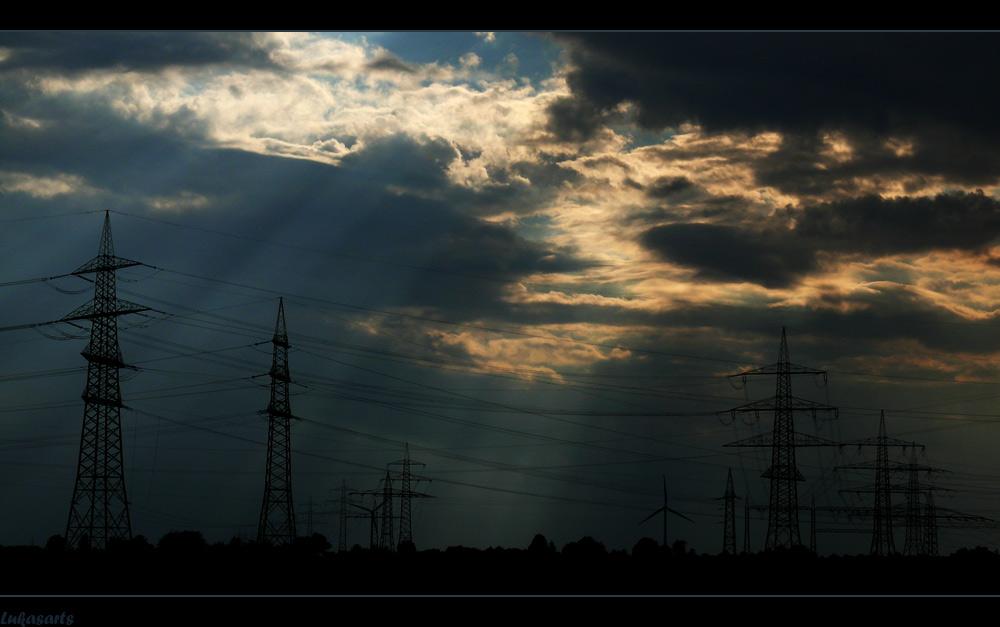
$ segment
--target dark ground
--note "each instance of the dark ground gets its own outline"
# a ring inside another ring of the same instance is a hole
[[[554,619],[590,623],[650,620],[656,617],[754,616],[757,612],[816,612],[838,621],[862,615],[874,603],[884,602],[918,620],[930,617],[960,618],[959,610],[978,616],[982,609],[971,607],[1000,594],[1000,555],[984,548],[962,550],[945,557],[816,556],[802,549],[750,555],[703,555],[661,548],[646,538],[630,552],[607,550],[589,537],[556,551],[551,543],[535,542],[527,549],[450,547],[446,549],[386,553],[355,549],[341,553],[329,552],[325,540],[278,548],[237,542],[208,545],[197,532],[182,532],[169,540],[166,535],[155,548],[144,540],[102,551],[85,551],[35,547],[0,547],[0,625],[51,624],[100,627],[159,625],[304,625],[372,620],[376,624],[432,620],[449,624],[477,623],[510,625]]]
[[[392,553],[355,549],[340,553],[325,550],[330,546],[322,536],[292,546],[275,548],[237,541],[207,545],[198,532],[172,532],[153,546],[140,537],[128,544],[101,551],[63,550],[50,542],[49,547],[0,547],[2,596],[138,595],[143,596],[178,595],[312,595],[381,596],[426,595],[521,596],[670,595],[693,596],[726,595],[852,595],[1000,595],[1000,554],[980,547],[941,557],[901,557],[839,556],[819,557],[803,549],[746,555],[698,555],[675,545],[673,550],[660,547],[656,542],[645,538],[631,552],[609,551],[591,537],[570,543],[560,551],[539,537],[526,549],[449,547],[445,550],[411,550]]]

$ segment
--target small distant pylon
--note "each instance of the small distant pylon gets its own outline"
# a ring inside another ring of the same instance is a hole
[[[430,498],[428,494],[413,492],[412,487],[413,481],[430,481],[423,477],[412,475],[412,465],[425,466],[420,462],[412,461],[409,457],[408,442],[405,446],[403,460],[392,462],[388,465],[400,465],[403,469],[399,474],[401,488],[399,493],[400,497],[400,526],[398,546],[413,545],[412,532],[412,501],[413,497]]]
[[[279,309],[272,343],[274,347],[272,365],[270,372],[271,380],[270,400],[266,412],[268,416],[268,441],[264,498],[260,516],[257,539],[259,543],[281,544],[294,542],[296,530],[291,483],[290,422],[293,417],[290,410],[289,395],[290,376],[288,362],[289,343],[285,325],[283,299],[279,299]]]
[[[391,551],[395,550],[395,545],[393,539],[393,514],[392,499],[393,495],[391,474],[387,468],[385,480],[383,485],[381,523],[381,529],[379,537],[379,548]]]
[[[816,553],[817,549],[816,538],[817,529],[816,528],[816,513],[815,498],[813,498],[811,502],[810,513],[810,534],[809,549],[812,553]]]
[[[342,483],[340,505],[339,536],[338,547],[338,552],[345,552],[347,549],[347,507],[348,505],[346,480],[342,479]]]
[[[749,491],[745,503],[745,512],[744,531],[743,554],[750,554],[750,506]]]
[[[937,529],[936,510],[933,499],[933,493],[930,489],[926,495],[925,517],[923,526],[924,538],[923,554],[927,556],[938,557],[938,536]]]
[[[77,472],[66,530],[66,541],[68,547],[104,549],[110,540],[131,540],[131,525],[124,476],[120,414],[123,406],[120,388],[119,370],[125,366],[119,346],[117,318],[122,315],[144,311],[149,309],[116,297],[116,270],[142,264],[115,255],[109,215],[106,211],[98,255],[72,273],[78,276],[94,274],[94,299],[64,317],[62,321],[90,320],[91,324],[90,341],[82,353],[88,363],[87,382],[82,396],[85,405]]]
[[[921,507],[920,495],[924,494],[930,497],[934,487],[922,484],[919,480],[919,471],[930,473],[939,469],[916,463],[916,452],[912,449],[910,463],[897,466],[894,470],[906,471],[908,476],[906,493],[905,536],[903,554],[908,556],[917,555],[929,555],[928,539],[933,537],[936,551],[936,517],[934,521],[935,527],[932,531],[925,526],[931,522],[927,517],[928,511],[934,512],[933,508]]]
[[[736,555],[735,512],[735,500],[742,498],[736,496],[733,485],[732,470],[728,469],[726,490],[723,498],[725,503],[723,552],[732,555]]]
[[[822,375],[825,381],[826,372],[792,364],[789,360],[786,333],[783,326],[777,363],[734,375],[744,380],[751,375],[772,375],[776,377],[776,391],[774,397],[755,402],[729,410],[735,420],[736,413],[753,413],[756,419],[761,411],[774,412],[774,421],[771,433],[755,436],[724,446],[751,447],[770,447],[772,455],[770,466],[761,476],[770,480],[770,497],[768,526],[765,550],[770,551],[779,547],[790,548],[801,545],[798,510],[797,481],[803,481],[804,477],[796,466],[795,449],[802,446],[840,446],[840,443],[799,433],[794,430],[793,415],[794,411],[811,411],[815,417],[817,411],[831,411],[835,418],[838,414],[837,408],[793,397],[791,393],[791,375]]]
[[[310,494],[307,504],[307,514],[306,537],[312,537],[313,533],[313,514],[312,499]]]

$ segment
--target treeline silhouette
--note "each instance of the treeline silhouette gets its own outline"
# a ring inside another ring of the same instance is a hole
[[[540,533],[524,548],[450,546],[445,549],[418,550],[411,544],[393,552],[355,547],[336,553],[322,534],[298,538],[294,544],[274,547],[235,537],[228,542],[208,543],[199,531],[171,531],[154,544],[142,536],[110,543],[106,550],[67,550],[63,536],[52,536],[44,546],[0,547],[7,595],[585,595],[992,595],[1000,593],[995,573],[1000,565],[998,553],[979,546],[939,557],[818,556],[804,548],[738,555],[697,553],[681,539],[666,547],[651,538],[641,538],[630,551],[609,549],[588,535],[559,549]]]

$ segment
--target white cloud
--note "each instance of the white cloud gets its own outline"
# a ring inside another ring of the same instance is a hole
[[[51,198],[57,196],[72,194],[90,194],[95,191],[84,179],[78,176],[62,175],[51,177],[43,177],[17,172],[0,172],[0,192],[7,193],[18,193],[40,198]]]
[[[460,62],[463,68],[474,68],[479,66],[481,62],[481,58],[473,52],[469,52],[464,55],[460,58]]]
[[[382,48],[304,33],[266,34],[272,59],[287,71],[245,69],[220,72],[216,69],[166,69],[155,73],[95,71],[79,77],[45,77],[39,85],[49,94],[70,94],[102,99],[120,116],[158,127],[172,126],[222,146],[336,164],[347,153],[362,148],[367,140],[404,133],[417,138],[445,139],[470,157],[448,169],[456,183],[476,187],[490,184],[489,168],[505,168],[515,161],[537,159],[537,146],[528,146],[544,123],[546,106],[567,91],[563,81],[549,81],[538,88],[513,79],[496,77],[480,70],[481,59],[472,51],[461,58],[460,68],[438,63],[420,64],[393,61],[375,73],[369,69],[374,60],[394,58]]]

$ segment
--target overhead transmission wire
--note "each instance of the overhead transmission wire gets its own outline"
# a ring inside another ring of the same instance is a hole
[[[581,504],[628,507],[621,503],[612,503],[502,488],[444,478],[434,478],[438,482],[499,492],[536,497],[550,500],[576,502]],[[222,431],[201,425],[174,420],[142,409],[134,409],[137,413],[159,418],[182,427],[195,429],[225,437],[247,442],[262,447],[265,443],[247,437]],[[466,456],[461,456],[439,451],[433,448],[410,444],[411,449],[422,451],[440,456],[478,464],[501,466],[508,470],[537,475],[517,466],[503,464]],[[363,468],[379,473],[384,472],[384,467],[353,461],[335,458],[296,448],[292,451],[297,455],[301,455]],[[402,446],[407,443],[382,436],[362,432],[308,419],[300,419],[304,422],[308,422],[340,431],[345,431],[398,446]],[[547,476],[544,478],[566,481],[588,487],[606,487],[597,484],[582,482],[578,479]],[[620,489],[616,486],[608,489]]]
[[[148,398],[148,394],[146,395],[140,396],[135,399],[136,400],[144,400]],[[168,394],[164,396],[176,396],[176,392],[175,394]],[[141,410],[137,410],[135,411],[140,411],[141,414]]]
[[[576,341],[574,340],[567,340],[567,338],[556,338],[549,336],[537,336],[547,339],[551,340],[564,341]],[[395,312],[380,312],[383,313],[388,313],[395,316]],[[477,328],[484,328],[477,325],[473,325]],[[534,334],[521,334],[524,335],[534,336]],[[598,346],[611,347],[608,345],[600,345]],[[502,330],[499,332],[508,332],[510,331]],[[437,322],[442,322],[447,323],[447,321],[440,321],[436,321]],[[581,342],[580,343],[589,344],[591,343]],[[491,328],[487,330],[496,330]],[[520,334],[521,333],[513,332],[516,334]],[[206,278],[204,277],[198,277],[201,278]]]
[[[148,264],[139,264],[151,269],[202,280],[216,282],[241,288],[264,292],[276,295],[290,295],[294,298],[323,303],[334,306],[380,315],[400,317],[431,323],[463,327],[490,332],[561,342],[580,344],[600,348],[617,349],[656,355],[689,359],[739,364],[745,364],[745,361],[713,357],[701,356],[625,346],[620,344],[607,344],[515,330],[447,320],[349,304],[332,300],[288,293],[245,284],[162,268]],[[846,371],[835,371],[839,374],[891,378],[925,380],[932,380],[955,383],[954,379],[941,379],[892,375]],[[36,327],[58,323],[63,321],[57,320],[39,323],[32,323],[0,327],[0,331],[4,331]],[[59,276],[0,283],[0,286],[42,281],[69,275],[57,275]],[[999,383],[992,381],[962,381],[959,383],[973,383],[989,385]]]
[[[579,483],[579,481],[577,480],[570,480],[574,482]],[[616,488],[610,488],[613,489],[618,489]],[[322,423],[321,423],[319,424],[324,424]],[[446,454],[445,456],[447,456]],[[593,485],[592,487],[594,487]]]
[[[370,353],[380,353],[384,356],[401,357],[410,360],[418,359],[422,362],[433,364],[436,360],[426,357],[420,357],[353,345],[349,345],[328,340],[297,334],[291,334],[298,342],[302,341],[316,343],[326,346],[336,346]],[[661,397],[664,393],[657,393],[656,388],[639,388],[632,386],[611,385],[604,384],[601,389],[619,391],[624,390],[632,393],[641,392]],[[217,314],[207,314],[207,312],[193,312],[189,317],[202,313],[221,320],[226,324],[234,324],[240,327],[250,328],[255,327],[263,332],[266,327],[256,325]],[[476,368],[489,367],[474,361],[465,360],[451,362],[452,364],[470,366]],[[663,416],[665,412],[654,412],[637,413],[637,415]],[[689,416],[697,412],[679,412],[674,415]],[[623,416],[623,412],[607,412],[607,415]],[[559,381],[560,385],[566,387],[565,381]],[[710,412],[705,412],[701,415],[714,415]],[[505,371],[518,372],[512,369],[503,369]],[[706,397],[710,400],[718,400],[714,397]],[[170,305],[166,301],[158,301]],[[523,379],[523,374],[517,377]],[[538,378],[535,374],[532,378]],[[593,386],[592,382],[587,384]]]
[[[259,326],[259,325],[258,324],[258,326]]]

